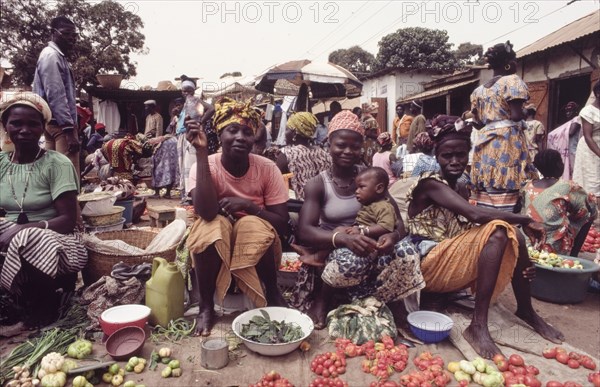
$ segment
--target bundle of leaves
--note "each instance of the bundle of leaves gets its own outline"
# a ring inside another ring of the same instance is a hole
[[[254,316],[247,324],[242,324],[240,335],[247,339],[255,342],[267,344],[288,343],[301,339],[304,335],[304,334],[300,326],[295,323],[286,323],[285,320],[281,321],[272,320],[267,312],[261,309],[260,311],[262,316],[258,315]]]

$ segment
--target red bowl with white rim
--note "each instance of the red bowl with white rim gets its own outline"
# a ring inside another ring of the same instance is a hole
[[[109,336],[118,330],[125,327],[134,326],[144,329],[151,311],[151,309],[145,305],[135,304],[127,304],[125,305],[115,306],[104,311],[99,318],[100,325],[104,333]]]

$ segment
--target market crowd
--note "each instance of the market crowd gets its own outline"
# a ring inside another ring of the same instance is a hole
[[[145,100],[145,125],[128,125],[109,135],[105,123],[96,121],[88,108],[76,100],[73,76],[65,57],[77,38],[76,26],[63,16],[52,20],[52,40],[39,56],[32,93],[19,93],[0,105],[1,124],[8,137],[0,154],[0,265],[0,285],[47,322],[56,316],[59,292],[73,292],[76,273],[86,265],[87,253],[81,243],[82,231],[77,202],[81,179],[93,171],[100,180],[115,178],[137,184],[146,172],[157,195],[168,199],[176,188],[182,201],[192,204],[197,217],[187,239],[193,281],[200,304],[196,332],[208,336],[215,322],[215,300],[221,303],[234,284],[257,306],[289,305],[309,312],[319,330],[327,325],[327,315],[342,299],[349,303],[372,297],[386,304],[396,320],[419,308],[420,292],[451,293],[470,287],[476,296],[472,320],[462,334],[478,353],[488,358],[499,352],[487,328],[489,306],[510,283],[517,301],[516,315],[549,341],[560,342],[564,337],[532,309],[529,284],[535,273],[526,248],[530,246],[576,257],[596,216],[600,190],[600,82],[593,85],[594,102],[582,108],[571,102],[564,108],[568,122],[551,132],[546,146],[546,129],[535,119],[536,107],[529,103],[528,87],[516,73],[515,53],[509,42],[490,47],[484,55],[495,75],[471,93],[471,109],[459,117],[440,114],[425,116],[422,100],[396,106],[397,116],[389,133],[378,126],[376,104],[366,104],[349,112],[334,101],[325,117],[302,111],[288,113],[283,135],[285,146],[275,145],[276,126],[254,102],[223,98],[211,103],[204,100],[193,79],[181,76],[182,97],[169,103],[169,119],[164,121],[157,101]],[[303,263],[290,300],[284,299],[277,284],[278,265],[284,248],[295,249]],[[301,210],[290,215],[290,195]],[[290,174],[289,187],[281,174]]]

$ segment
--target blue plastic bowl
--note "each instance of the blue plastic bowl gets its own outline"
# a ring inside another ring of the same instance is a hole
[[[411,330],[416,337],[426,343],[434,343],[442,341],[448,337],[453,326],[453,320],[449,317],[440,313],[429,311],[417,311],[409,314],[407,318],[410,325]]]

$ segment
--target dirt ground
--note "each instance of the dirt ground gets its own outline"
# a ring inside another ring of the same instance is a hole
[[[230,354],[229,364],[221,370],[208,370],[201,367],[201,338],[190,337],[178,344],[168,344],[173,350],[173,357],[179,359],[184,373],[180,378],[163,379],[160,375],[161,365],[154,371],[146,370],[140,374],[128,374],[124,379],[148,386],[246,386],[259,380],[262,375],[272,370],[279,372],[297,386],[308,386],[315,376],[310,370],[310,363],[316,354],[333,350],[335,345],[329,340],[326,329],[314,332],[309,338],[311,348],[306,354],[297,350],[287,355],[273,358],[256,354],[248,350],[242,345]],[[539,314],[565,334],[567,343],[595,357],[600,359],[600,295],[588,293],[584,302],[576,305],[557,305],[533,299],[534,306]],[[544,359],[539,354],[530,361],[542,371],[540,379],[545,383],[550,376],[543,376],[545,372],[555,376],[557,369],[561,372],[571,372],[569,380],[578,381],[584,385],[589,385],[585,377],[589,371],[583,370],[572,371],[553,360]],[[421,345],[409,350],[410,357],[409,365],[404,372],[413,371],[412,359],[424,350],[440,354],[445,362],[460,360],[464,356],[448,341],[435,345]],[[348,360],[347,373],[340,376],[352,386],[367,386],[376,378],[362,372],[360,368],[361,357]],[[236,314],[220,317],[214,329],[212,337],[225,337]],[[6,356],[15,345],[25,339],[25,334],[16,337],[8,338],[0,337],[0,357]],[[94,361],[107,361],[111,359],[101,342],[97,341],[94,345]],[[498,300],[510,310],[516,309],[511,290],[507,289]],[[155,343],[148,339],[140,355],[149,359],[152,350],[161,347],[165,343]],[[179,200],[158,200],[149,198],[148,205],[179,205]],[[398,382],[400,374],[396,373],[391,379]],[[78,363],[84,365],[95,362],[89,360]],[[148,225],[148,220],[145,216],[141,225]],[[590,254],[581,257],[592,258]],[[126,362],[119,362],[124,368]],[[0,326],[0,336],[4,332]]]

